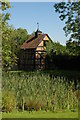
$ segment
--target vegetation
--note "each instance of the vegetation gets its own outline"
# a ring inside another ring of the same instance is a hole
[[[55,8],[56,12],[60,13],[60,16],[61,20],[67,20],[64,18],[68,17],[68,19],[65,23],[67,24],[64,28],[66,35],[70,34],[71,36],[69,41],[67,41],[66,46],[64,46],[59,43],[54,43],[50,41],[47,46],[47,57],[49,61],[50,59],[49,66],[51,61],[51,66],[54,65],[54,70],[56,67],[56,70],[44,71],[25,72],[21,71],[11,72],[15,67],[16,64],[18,67],[20,56],[20,47],[23,42],[28,39],[29,36],[27,30],[21,28],[15,29],[14,28],[14,27],[8,25],[8,20],[10,19],[10,15],[9,13],[5,13],[6,9],[10,9],[10,4],[7,2],[2,2],[1,4],[1,8],[4,14],[0,14],[1,17],[2,15],[2,25],[0,21],[0,24],[2,36],[2,65],[3,69],[2,76],[2,105],[3,117],[8,117],[8,115],[16,117],[27,117],[29,114],[29,117],[35,117],[34,113],[36,113],[37,117],[41,117],[42,114],[43,118],[47,117],[56,117],[56,114],[59,118],[70,117],[77,117],[78,101],[79,93],[79,89],[80,85],[78,80],[80,79],[80,72],[74,71],[63,71],[57,70],[61,62],[60,60],[62,59],[62,63],[66,63],[63,66],[67,63],[65,59],[63,59],[61,55],[67,56],[80,56],[79,36],[78,34],[79,28],[78,26],[79,22],[79,18],[76,16],[79,15],[78,5],[80,5],[80,2],[73,3],[71,2],[65,3],[63,2],[55,4]],[[57,68],[56,66],[56,62],[55,64],[54,59],[58,63],[59,63]],[[69,64],[70,66],[70,60],[69,62],[68,60]],[[17,112],[16,116],[15,112]],[[67,111],[66,113],[64,112]],[[48,114],[45,113],[47,112]]]
[[[68,82],[65,78],[61,77],[54,77],[54,78],[49,75],[43,74],[39,72],[38,71],[35,76],[35,73],[36,72],[28,72],[28,74],[25,72],[9,72],[11,73],[3,74],[3,85],[2,92],[3,90],[2,101],[2,110],[6,112],[12,112],[15,108],[19,111],[25,111],[23,110],[31,111],[35,110],[36,111],[42,110],[47,111],[54,111],[52,112],[58,111],[62,111],[68,109],[66,110],[76,111],[74,110],[78,108],[78,82],[76,86],[75,85],[74,81],[72,82],[69,81],[69,84]]]
[[[12,33],[12,29],[10,28],[8,24],[8,20],[10,19],[10,14],[9,13],[5,13],[6,10],[10,8],[10,4],[7,2],[2,2],[1,4],[1,8],[3,12],[3,13],[1,14],[2,18],[1,24],[2,22],[1,26],[2,40],[2,67],[8,70],[10,70],[11,66],[12,67],[16,60],[16,57],[14,53],[11,49],[11,45],[10,42],[11,44],[10,34]],[[13,61],[12,59],[13,57]]]
[[[51,55],[51,53],[55,54],[56,55],[68,55],[69,53],[68,49],[66,48],[67,47],[62,45],[58,42],[53,42],[52,40],[50,41],[46,44],[47,51],[47,55]]]
[[[61,15],[59,16],[61,20],[67,20],[65,21],[66,27],[65,25],[64,30],[66,34],[67,35],[71,35],[70,40],[66,42],[66,46],[64,46],[59,43],[55,43],[50,40],[47,44],[47,52],[46,52],[48,59],[49,57],[50,62],[53,62],[53,55],[60,55],[69,56],[67,55],[74,56],[79,56],[80,54],[79,37],[78,33],[79,29],[79,19],[78,14],[79,16],[80,12],[78,8],[80,3],[79,2],[73,3],[75,2],[60,2],[62,3],[57,3],[54,5],[55,11],[59,13]],[[3,70],[12,70],[16,68],[16,65],[18,69],[19,67],[19,60],[21,55],[20,51],[20,47],[25,40],[27,40],[30,35],[28,33],[26,29],[18,28],[19,29],[14,29],[14,27],[8,25],[8,21],[10,18],[10,14],[5,12],[5,11],[11,7],[9,2],[2,2],[1,4],[1,8],[3,12],[0,16],[2,16],[2,24],[0,24],[1,28],[2,36],[2,64]],[[33,33],[34,35],[34,32]]]
[[[54,5],[55,11],[59,13],[59,18],[63,21],[64,19],[65,23],[65,27],[62,29],[65,31],[65,35],[68,36],[69,34],[70,38],[67,44],[65,45],[69,46],[66,48],[68,48],[70,53],[77,55],[80,55],[80,34],[79,36],[80,30],[80,11],[79,6],[80,8],[80,2],[76,1],[78,2],[72,2],[68,1],[70,2],[63,2],[57,3]]]
[[[73,118],[78,119],[78,112],[65,111],[63,112],[55,112],[55,113],[48,111],[49,112],[43,111],[39,111],[35,112],[37,111],[32,111],[31,113],[24,111],[26,112],[22,112],[14,111],[12,113],[8,113],[7,115],[7,113],[3,113],[2,116],[4,118]]]
[[[53,6],[55,7],[55,11],[59,13],[60,14],[59,17],[62,21],[65,20],[65,22],[66,26],[63,28],[66,34],[66,36],[70,34],[71,33],[70,39],[78,40],[79,42],[79,30],[80,30],[79,26],[79,22],[80,18],[79,19],[80,12],[79,8],[80,4],[80,2],[59,2],[61,3],[57,3]]]
[[[10,70],[15,68],[15,67],[18,63],[18,61],[20,57],[20,47],[24,41],[28,39],[29,36],[26,29],[18,28],[19,29],[14,29],[14,27],[8,25],[8,21],[10,18],[10,14],[5,12],[5,11],[11,7],[9,2],[1,2],[1,8],[3,12],[4,13],[0,14],[0,16],[2,16],[1,24],[2,23],[0,26],[1,27],[2,41],[2,64],[3,70]]]
[[[13,52],[17,57],[19,60],[21,53],[20,52],[20,48],[23,43],[28,39],[29,35],[26,29],[19,28],[17,29],[13,29],[12,33],[10,35],[11,45],[11,49]]]

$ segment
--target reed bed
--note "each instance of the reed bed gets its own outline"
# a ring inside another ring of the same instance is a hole
[[[65,77],[52,77],[48,74],[43,74],[37,71],[35,72],[13,72],[3,73],[2,80],[2,111],[8,112],[12,112],[15,108],[16,109],[19,111],[25,111],[23,110],[31,111],[35,110],[36,111],[42,110],[55,112],[56,111],[61,111],[68,110],[75,111],[78,107],[78,89],[79,85],[77,81],[77,85],[75,87],[75,83],[71,81],[68,82]]]

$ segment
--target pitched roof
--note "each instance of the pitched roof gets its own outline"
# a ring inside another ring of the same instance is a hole
[[[20,48],[23,49],[32,49],[36,48],[46,35],[49,37],[47,34],[41,34],[39,35],[37,36],[39,37],[36,37],[32,35],[30,36],[28,40],[26,40]]]

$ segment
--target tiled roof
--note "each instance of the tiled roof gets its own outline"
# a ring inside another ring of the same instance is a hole
[[[31,35],[28,40],[26,40],[20,48],[23,49],[32,49],[36,48],[43,39],[45,36],[46,35],[48,34],[39,34],[41,35],[37,35],[39,36],[37,37]]]

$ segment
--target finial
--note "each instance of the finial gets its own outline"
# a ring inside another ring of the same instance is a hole
[[[39,23],[37,21],[37,26],[38,28],[37,29],[39,30]]]

